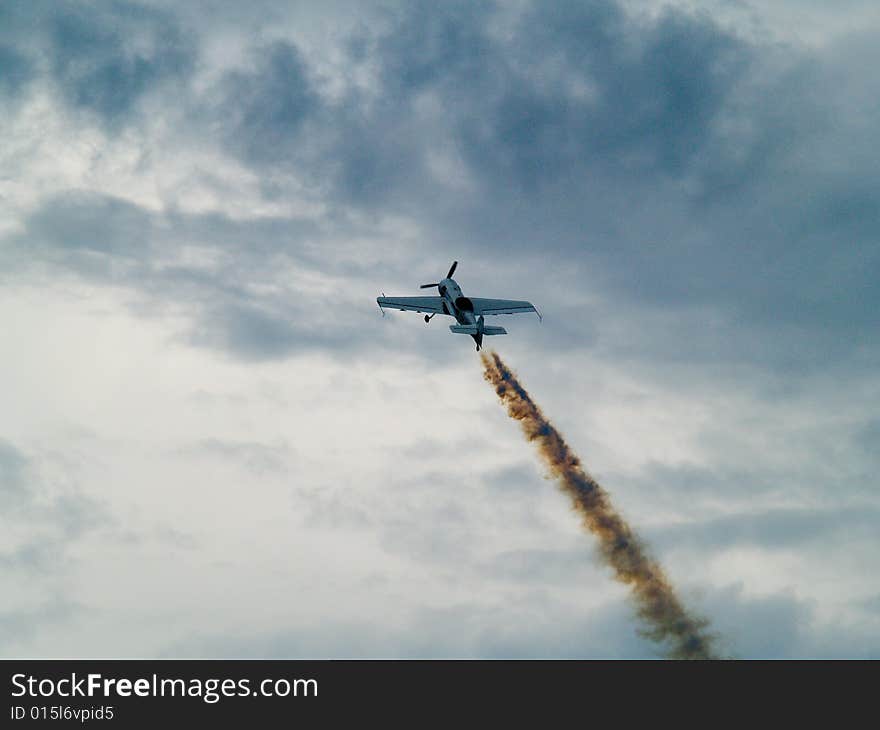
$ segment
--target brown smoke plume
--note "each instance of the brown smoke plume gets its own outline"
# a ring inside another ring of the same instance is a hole
[[[558,479],[561,489],[572,498],[574,507],[582,516],[584,524],[599,540],[600,553],[607,564],[612,567],[618,580],[630,586],[638,614],[645,624],[644,635],[657,642],[669,642],[669,657],[683,659],[708,659],[717,658],[712,646],[713,637],[705,631],[708,622],[690,615],[680,601],[659,564],[649,557],[644,546],[626,522],[614,509],[606,492],[584,469],[576,456],[498,355],[483,351],[481,355],[485,371],[484,378],[494,386],[509,415],[520,423],[528,440],[534,443],[552,475]]]

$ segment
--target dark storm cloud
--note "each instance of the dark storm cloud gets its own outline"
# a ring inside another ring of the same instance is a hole
[[[193,345],[210,348],[242,360],[272,360],[315,349],[341,351],[378,341],[389,332],[370,332],[358,324],[377,315],[372,306],[356,302],[344,321],[334,317],[334,310],[300,295],[290,283],[298,275],[316,271],[332,276],[335,265],[323,266],[322,256],[303,252],[323,235],[314,225],[286,218],[239,222],[218,214],[190,215],[175,211],[157,213],[115,197],[75,191],[49,198],[26,217],[24,231],[7,237],[8,247],[0,254],[6,259],[6,276],[18,275],[38,264],[73,272],[91,282],[123,288],[133,295],[132,310],[146,317],[173,311],[183,314],[189,323],[179,339]],[[178,262],[184,245],[199,247],[217,254],[220,262],[213,265],[189,265]],[[352,297],[344,290],[328,290],[322,302],[344,307]],[[344,269],[338,276],[349,276]]]
[[[843,89],[834,80],[857,61],[754,45],[700,17],[671,9],[655,20],[635,20],[609,2],[537,5],[519,21],[512,39],[496,40],[480,29],[473,13],[452,9],[403,12],[396,26],[375,41],[383,72],[375,126],[360,124],[361,147],[376,155],[389,128],[377,120],[392,117],[395,149],[386,153],[409,161],[409,135],[422,135],[423,149],[432,146],[436,124],[482,187],[464,199],[440,192],[435,181],[397,187],[379,163],[364,166],[357,154],[350,158],[365,189],[389,191],[381,202],[388,207],[417,205],[421,214],[457,232],[480,257],[547,247],[581,269],[612,310],[615,302],[717,313],[692,317],[697,331],[673,331],[646,347],[642,357],[677,348],[686,357],[748,360],[754,351],[758,366],[793,372],[813,371],[833,363],[876,361],[876,350],[864,348],[866,329],[877,325],[876,286],[880,202],[875,165],[857,159],[873,160],[880,117],[873,110],[871,85],[851,82]],[[443,117],[424,124],[414,111],[416,100],[434,96]],[[836,111],[854,105],[864,110],[858,119]],[[848,172],[841,175],[835,149],[845,156]]]
[[[364,155],[409,153],[413,138],[421,135],[421,154],[436,141],[427,135],[436,129],[444,133],[485,186],[484,197],[520,200],[518,193],[526,190],[532,203],[547,204],[538,193],[544,190],[556,197],[555,183],[575,184],[574,192],[599,175],[681,175],[712,139],[713,125],[754,57],[755,49],[705,19],[670,10],[656,22],[639,22],[626,15],[614,2],[536,4],[512,22],[512,34],[492,33],[493,24],[509,18],[490,3],[405,4],[389,31],[360,41],[353,64],[365,58],[379,66],[379,87],[362,106],[356,136],[363,146],[349,161],[343,148],[340,165],[358,165],[371,184],[390,190],[388,182],[361,163]],[[418,102],[436,98],[438,117],[430,119],[420,115]],[[427,179],[415,193],[429,198],[434,189]],[[393,136],[393,149],[381,144],[385,135]],[[425,161],[419,155],[406,161],[417,165]],[[337,123],[347,123],[352,117],[341,117]]]
[[[880,419],[872,419],[857,430],[856,441],[863,451],[865,455],[875,463],[880,459]]]
[[[348,73],[332,93],[317,64],[292,39],[252,45],[243,66],[225,70],[201,96],[193,92],[178,106],[191,125],[187,135],[202,135],[264,177],[262,192],[268,201],[297,193],[287,183],[294,177],[331,210],[410,216],[430,237],[425,246],[454,247],[457,257],[476,262],[499,260],[496,275],[551,309],[540,337],[554,347],[598,347],[612,356],[746,363],[795,376],[828,367],[870,369],[879,357],[864,335],[876,326],[880,223],[875,138],[880,126],[872,83],[851,72],[877,56],[867,42],[839,52],[805,51],[746,40],[702,15],[669,8],[656,17],[630,15],[612,0],[586,2],[526,5],[521,11],[489,3],[408,4],[390,11],[377,26],[363,25],[347,43]],[[163,89],[163,81],[186,78],[198,50],[171,13],[117,3],[98,13],[71,6],[45,16],[54,71],[67,102],[90,109],[109,122],[136,116],[138,101],[151,91],[177,100],[181,89]],[[215,304],[195,342],[257,358],[285,356],[308,338],[252,298]],[[595,293],[590,316],[569,316],[568,288],[526,275],[540,249],[542,264],[563,266],[575,285]],[[650,309],[682,315],[660,327],[645,327]],[[469,181],[462,188],[436,168],[438,158]],[[305,346],[336,348],[340,343],[326,330]],[[592,322],[597,317],[623,325],[601,332]],[[266,231],[252,228],[248,246],[266,240]],[[229,315],[229,326],[216,331],[217,317]],[[358,72],[371,78],[366,85],[351,82]],[[185,216],[167,220],[180,232]],[[72,265],[97,265],[77,256]],[[333,266],[329,254],[315,266]]]
[[[532,195],[540,192],[540,183],[594,175],[596,165],[606,174],[680,175],[701,154],[711,136],[712,124],[751,59],[751,48],[702,18],[667,11],[657,22],[642,24],[627,17],[614,3],[604,2],[537,4],[519,22],[513,43],[497,50],[506,71],[497,78],[491,93],[472,99],[482,107],[469,109],[460,120],[461,141],[474,169],[487,177],[487,184],[495,188],[501,179],[513,180]]]
[[[19,95],[34,76],[33,62],[13,48],[0,44],[0,103],[6,100],[14,98]]]
[[[375,54],[379,59],[384,92],[392,98],[404,99],[423,90],[451,80],[477,82],[490,71],[494,50],[486,32],[486,22],[491,17],[492,5],[486,2],[463,2],[459,1],[436,4],[422,0],[402,6],[389,33],[371,39],[370,54]]]
[[[306,308],[285,308],[280,311],[272,311],[253,304],[229,303],[205,309],[195,322],[187,340],[192,344],[230,353],[241,359],[254,361],[278,359],[301,352],[315,349],[324,350],[344,349],[351,333],[347,327],[335,327],[324,330],[318,327],[310,326],[308,321],[309,313]]]
[[[454,245],[460,258],[480,261],[509,255],[524,263],[550,247],[544,262],[562,262],[601,298],[593,307],[597,317],[617,317],[628,330],[643,328],[646,307],[682,313],[683,318],[634,341],[597,333],[587,317],[558,326],[566,303],[559,290],[528,278],[531,298],[545,300],[560,317],[549,317],[543,337],[557,346],[598,345],[613,355],[753,362],[757,367],[797,375],[832,365],[870,367],[878,353],[863,342],[866,329],[877,325],[876,288],[880,202],[873,141],[880,126],[870,83],[838,82],[873,52],[869,49],[833,55],[755,43],[715,24],[708,16],[669,9],[654,18],[629,15],[612,1],[534,4],[521,13],[489,3],[408,4],[392,11],[380,30],[361,29],[348,45],[351,70],[370,69],[372,84],[329,95],[306,55],[292,42],[274,42],[253,52],[249,67],[229,71],[214,92],[213,112],[228,150],[258,172],[294,172],[329,203],[377,213],[406,213],[430,230],[437,246]],[[459,190],[431,167],[432,154],[453,160],[474,184]]]
[[[1,3],[0,8],[0,104],[6,113],[13,109],[29,85],[38,75],[37,63],[33,50],[34,38],[27,33],[29,21],[29,13],[22,3]]]
[[[27,235],[18,239],[21,245],[27,244],[45,250],[47,257],[63,256],[71,268],[81,267],[90,268],[100,262],[148,262],[152,253],[150,249],[153,225],[153,215],[138,206],[118,198],[77,191],[71,191],[48,200],[27,218]]]
[[[139,105],[148,95],[173,83],[186,83],[193,69],[197,53],[194,33],[180,23],[174,14],[139,3],[116,1],[98,3],[35,1],[26,3],[4,3],[0,11],[0,41],[9,42],[0,44],[0,91],[20,91],[27,82],[39,77],[47,78],[54,93],[68,108],[92,115],[109,131],[120,131],[123,125],[138,119]]]
[[[297,47],[291,43],[278,41],[267,47],[258,49],[253,70],[237,70],[229,72],[221,84],[216,112],[222,125],[225,144],[247,163],[257,166],[291,165],[308,150],[308,140],[301,135],[301,126],[319,108],[320,100],[311,83],[307,64]]]
[[[192,69],[195,56],[192,34],[179,26],[175,16],[139,4],[114,2],[96,6],[85,4],[64,4],[54,7],[48,15],[49,59],[52,74],[64,99],[69,105],[95,114],[105,123],[113,125],[126,121],[146,94],[164,82],[186,77]]]

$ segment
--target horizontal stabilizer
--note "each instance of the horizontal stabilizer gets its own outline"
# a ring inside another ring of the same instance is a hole
[[[450,331],[454,333],[463,334],[474,335],[478,334],[478,329],[476,325],[450,325]],[[495,335],[504,335],[508,333],[505,328],[496,326],[483,326],[483,334],[488,336]]]

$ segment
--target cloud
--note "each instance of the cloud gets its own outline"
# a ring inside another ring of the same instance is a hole
[[[576,611],[539,593],[518,595],[516,603],[494,604],[479,600],[445,607],[425,608],[414,612],[396,626],[370,617],[342,622],[326,621],[297,630],[255,633],[234,629],[222,635],[196,635],[168,645],[165,656],[199,656],[300,658],[313,657],[347,658],[388,657],[413,658],[581,658],[585,657],[628,658],[652,656],[652,648],[633,631],[625,606],[618,604],[587,613]]]
[[[534,6],[519,20],[514,41],[500,51],[510,69],[486,98],[481,114],[468,113],[468,118],[488,120],[483,133],[465,136],[466,154],[497,189],[497,178],[513,176],[521,188],[540,197],[540,183],[594,177],[598,166],[602,174],[678,176],[686,172],[706,151],[715,122],[754,53],[746,43],[702,17],[670,10],[647,24],[626,16],[614,2],[560,3],[550,7]]]
[[[326,235],[294,222],[271,220],[237,222],[220,215],[193,215],[174,211],[157,213],[117,197],[71,190],[45,200],[24,220],[24,230],[10,235],[4,255],[10,271],[24,272],[33,280],[60,272],[72,273],[94,284],[120,288],[130,294],[130,308],[144,317],[182,314],[189,325],[180,340],[194,346],[210,348],[247,361],[273,360],[312,350],[345,350],[379,340],[379,336],[358,325],[374,312],[350,306],[351,295],[337,285],[332,270],[319,271],[320,261],[306,253],[313,239]],[[312,299],[297,294],[296,283],[317,273],[321,278]],[[180,233],[189,243],[180,245]]]
[[[664,547],[679,546],[688,541],[704,550],[723,550],[740,544],[761,548],[819,547],[824,543],[832,542],[836,545],[850,544],[862,540],[869,540],[880,521],[880,511],[872,506],[860,506],[837,508],[823,507],[813,509],[769,509],[765,511],[739,513],[689,524],[651,530],[648,535],[652,542]]]
[[[302,350],[316,348],[323,349],[335,343],[343,345],[343,338],[330,337],[310,331],[291,319],[302,320],[306,312],[281,316],[251,305],[231,305],[207,312],[195,328],[189,340],[193,344],[212,347],[229,352],[248,360],[257,360],[281,358]]]
[[[88,271],[99,261],[130,261],[135,264],[150,261],[150,243],[152,236],[153,216],[138,206],[116,197],[97,195],[83,191],[70,191],[49,199],[28,217],[26,240],[31,246],[44,249],[48,258],[63,256],[65,264],[71,268],[82,267]],[[23,237],[17,240],[24,246]]]
[[[94,114],[104,123],[112,127],[131,120],[132,113],[143,98],[161,84],[186,78],[192,69],[194,61],[193,34],[182,29],[173,15],[138,4],[112,2],[99,13],[87,8],[68,4],[47,14],[51,72],[63,99],[69,106]]]
[[[51,482],[43,473],[47,469],[41,462],[24,453],[12,443],[0,439],[0,525],[4,537],[0,555],[0,581],[8,598],[4,611],[0,612],[0,646],[21,645],[45,626],[71,620],[79,612],[79,605],[70,596],[63,577],[75,564],[74,550],[83,537],[113,523],[104,506],[75,487],[62,487]]]
[[[38,606],[32,606],[22,610],[5,610],[0,613],[0,647],[7,649],[8,647],[21,646],[31,638],[42,628],[50,625],[67,623],[82,612],[82,607],[59,596],[54,596]]]
[[[21,453],[10,443],[0,440],[0,496],[5,506],[13,504],[24,498],[26,494],[26,488],[24,484],[24,478],[27,461]]]
[[[878,134],[877,27],[803,46],[792,29],[762,26],[779,9],[759,8],[747,23],[702,2],[638,11],[612,0],[582,2],[346,4],[245,9],[234,3],[3,4],[0,8],[0,87],[7,176],[0,179],[0,293],[12,313],[1,369],[11,397],[0,447],[4,594],[23,596],[0,620],[13,631],[31,612],[36,627],[78,604],[66,579],[89,578],[90,599],[116,627],[69,639],[72,653],[91,643],[112,653],[189,652],[295,655],[644,656],[652,649],[633,632],[632,615],[597,567],[563,500],[519,450],[471,361],[472,346],[406,314],[377,315],[376,294],[413,294],[459,259],[457,277],[468,294],[531,299],[545,315],[543,324],[509,317],[501,345],[584,452],[585,460],[678,577],[686,576],[736,655],[751,656],[870,654],[876,507],[877,398]],[[99,575],[125,580],[132,568],[180,628],[179,642],[150,633],[148,608],[129,606]],[[51,461],[68,450],[59,429],[71,422],[114,437],[88,448],[90,471],[81,481]],[[224,592],[244,541],[253,549],[241,595],[214,618],[202,612],[205,591]],[[212,498],[209,526],[179,506],[205,492]],[[142,515],[154,532],[113,527],[127,509]],[[155,571],[154,549],[175,549],[174,571]],[[259,504],[241,500],[242,477],[261,487]],[[46,649],[33,630],[17,647]],[[99,570],[86,571],[78,561],[91,549]],[[561,595],[566,575],[580,580],[573,594]],[[125,621],[143,610],[137,630]]]
[[[287,471],[286,462],[290,455],[291,449],[285,444],[278,444],[274,445],[257,442],[240,441],[212,438],[207,438],[189,446],[177,450],[181,455],[210,460],[217,457],[241,465],[258,476],[270,473],[283,473]]]
[[[214,112],[222,125],[222,139],[229,149],[246,162],[256,166],[291,166],[308,153],[309,138],[300,131],[305,122],[319,110],[321,101],[309,78],[309,69],[296,44],[276,40],[271,45],[257,49],[254,70],[232,70],[222,79]]]
[[[27,57],[16,50],[4,45],[0,45],[0,100],[5,101],[16,97],[21,94],[34,75],[33,65]]]
[[[835,56],[750,41],[701,14],[671,8],[655,16],[634,16],[607,0],[586,3],[525,6],[523,12],[471,3],[395,9],[378,31],[364,25],[342,50],[352,72],[334,87],[295,41],[277,40],[252,47],[242,67],[228,69],[181,108],[191,130],[168,144],[210,143],[263,177],[261,193],[271,200],[296,195],[328,206],[312,222],[326,227],[330,210],[348,209],[410,217],[440,247],[456,242],[456,255],[469,261],[532,260],[536,241],[553,241],[553,256],[568,260],[601,299],[594,316],[623,323],[623,338],[557,322],[563,317],[548,317],[546,328],[557,347],[592,341],[614,354],[744,361],[782,373],[807,373],[832,364],[863,370],[877,355],[859,334],[876,324],[869,302],[876,253],[872,166],[862,164],[880,117],[829,116],[828,109],[859,107],[871,87],[836,80],[871,50]],[[75,11],[52,15],[57,58],[73,58],[62,84],[68,97],[94,85],[96,96],[81,101],[108,120],[121,119],[164,78],[186,79],[187,58],[173,14],[117,4],[87,33]],[[252,358],[281,357],[297,352],[302,334],[268,313],[265,303],[248,297],[213,309],[230,327],[201,326],[193,344],[211,344]],[[69,203],[31,218],[34,234],[62,232],[66,247],[94,248],[121,237],[81,230]],[[530,295],[561,315],[566,303],[556,289],[532,280]],[[676,315],[637,339],[634,352],[629,331],[642,329],[656,308]],[[830,149],[840,149],[859,174],[840,176]],[[148,226],[129,221],[131,241],[113,244],[134,251]],[[325,333],[308,346],[335,348],[340,342]],[[91,256],[71,256],[71,267],[98,265]],[[106,220],[111,227],[125,215],[115,203]],[[247,257],[249,243],[233,241],[233,250]],[[155,37],[169,38],[175,51],[164,50]],[[86,225],[97,210],[82,207]],[[370,81],[354,83],[361,71]]]
[[[12,548],[0,552],[0,562],[8,568],[17,568],[37,572],[61,570],[66,563],[70,546],[85,534],[108,523],[109,517],[101,504],[75,488],[60,488],[47,483],[36,464],[10,443],[0,440],[0,497],[4,505],[4,522],[6,526],[7,540],[11,540]]]
[[[869,150],[878,119],[866,117],[857,129],[829,117],[827,107],[850,106],[870,97],[870,88],[835,83],[849,59],[749,40],[699,14],[671,8],[656,16],[638,17],[605,0],[598,2],[528,6],[521,14],[483,3],[396,9],[380,32],[363,28],[348,47],[351,77],[333,94],[295,42],[272,42],[253,52],[251,68],[227,71],[212,109],[226,147],[240,160],[293,194],[304,184],[332,206],[352,206],[381,214],[400,213],[415,217],[443,246],[454,240],[463,259],[479,260],[510,256],[530,261],[536,241],[553,241],[554,256],[569,258],[603,300],[598,317],[627,315],[627,329],[639,328],[654,307],[684,315],[685,328],[668,321],[663,336],[639,338],[640,357],[669,356],[745,361],[781,372],[813,372],[832,363],[863,369],[876,354],[857,335],[875,322],[867,302],[875,255],[871,172],[842,179],[825,148]],[[556,328],[552,316],[547,325],[559,344],[589,339],[591,332]],[[561,307],[566,303],[537,283],[531,296]],[[623,344],[605,335],[600,344],[618,352]],[[368,73],[368,84],[352,83],[356,70]],[[281,351],[287,334],[281,327],[275,333]]]
[[[379,657],[430,658],[656,658],[658,650],[634,630],[630,607],[621,599],[590,609],[568,604],[538,590],[517,594],[515,601],[493,605],[476,597],[468,603],[416,611],[392,627],[372,616],[345,622],[330,620],[296,629],[255,633],[242,627],[215,635],[200,633],[167,645],[161,655],[198,657],[343,658]],[[739,583],[706,594],[700,603],[714,616],[725,656],[742,659],[808,658],[854,656],[869,658],[877,655],[878,647],[865,635],[861,647],[839,634],[836,652],[817,638],[830,629],[822,626],[813,605],[786,591],[767,595],[748,595]]]

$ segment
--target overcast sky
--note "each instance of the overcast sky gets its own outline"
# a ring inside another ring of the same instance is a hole
[[[726,654],[742,657],[880,657],[880,337],[880,15],[876,1],[734,0],[527,2],[40,2],[12,0],[0,10],[0,656],[563,657],[655,657],[663,650],[640,636],[625,590],[595,558],[594,544],[482,377],[472,341],[411,313],[379,314],[376,294],[413,295],[459,260],[457,279],[467,295],[531,299],[545,317],[502,317],[510,336],[491,340],[666,568],[688,606],[709,619]]]

